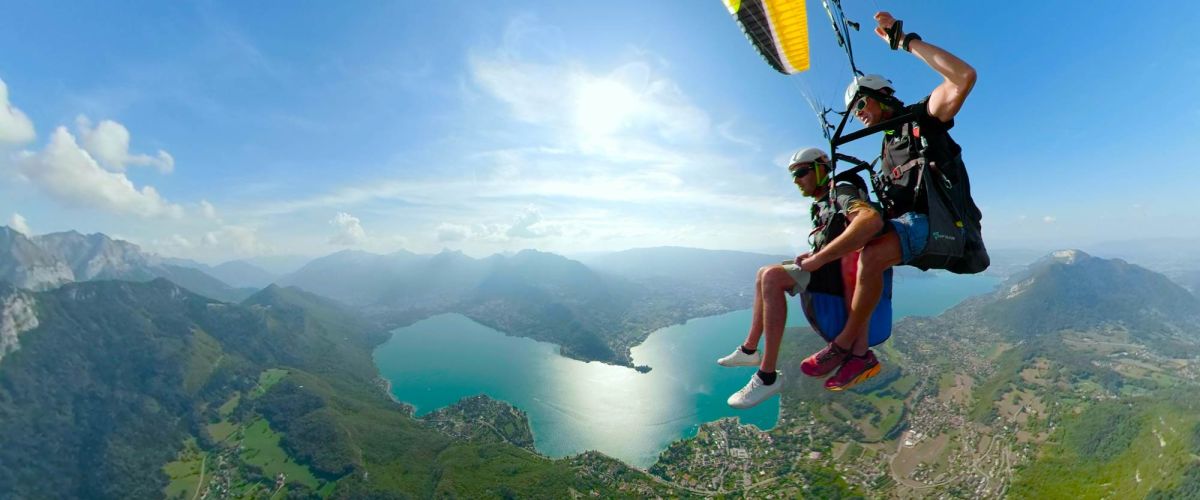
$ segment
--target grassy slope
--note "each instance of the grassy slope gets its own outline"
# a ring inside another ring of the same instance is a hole
[[[1118,449],[1112,453],[1095,453],[1080,444],[1083,437],[1073,435],[1084,431],[1098,439],[1121,439],[1110,437],[1122,433],[1112,425],[1097,434],[1085,426],[1094,425],[1098,417],[1096,406],[1065,422],[1038,459],[1017,474],[1011,491],[1014,497],[1031,498],[1143,498],[1156,489],[1167,489],[1176,484],[1188,466],[1194,463],[1194,430],[1200,419],[1194,403],[1167,398],[1162,394],[1153,399],[1140,399],[1124,402],[1108,402],[1100,405],[1125,405],[1133,417],[1120,426],[1132,426],[1131,438],[1114,444]]]

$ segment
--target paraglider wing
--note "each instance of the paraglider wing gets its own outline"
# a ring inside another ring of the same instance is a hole
[[[809,69],[809,50],[806,5],[804,0],[723,0],[726,6],[752,44],[773,68],[784,74],[793,74]]]

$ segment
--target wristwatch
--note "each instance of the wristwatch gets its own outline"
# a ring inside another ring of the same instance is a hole
[[[901,44],[902,49],[906,51],[911,52],[909,45],[912,40],[922,40],[921,36],[914,32],[910,32],[905,35]]]

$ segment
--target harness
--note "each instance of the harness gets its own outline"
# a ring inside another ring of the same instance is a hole
[[[847,215],[836,199],[840,197],[838,190],[843,195],[853,194],[857,198],[869,203],[866,183],[855,172],[843,172],[837,176],[831,184],[828,201],[823,203],[819,200],[810,206],[810,215],[814,227],[809,236],[809,243],[814,252],[818,251],[846,230],[849,224]]]
[[[912,211],[927,214],[929,221],[929,236],[924,252],[908,264],[924,270],[932,268],[946,269],[956,273],[971,274],[983,271],[990,263],[981,235],[981,213],[970,196],[969,179],[961,158],[961,150],[952,150],[946,142],[931,148],[945,157],[931,158],[928,137],[922,137],[916,111],[905,107],[895,96],[860,85],[845,111],[837,111],[810,103],[821,122],[821,130],[830,143],[831,174],[837,174],[837,161],[846,161],[855,165],[849,172],[868,171],[878,202],[890,216]],[[887,157],[887,172],[875,172],[873,164],[838,152],[838,146],[881,132],[892,135],[898,132],[900,137],[885,141],[880,159]],[[847,134],[842,134],[852,114],[850,106],[864,95],[900,111],[897,115],[875,125]],[[859,26],[845,18],[840,0],[822,0],[839,44],[845,50],[853,75],[863,75],[855,63],[849,35],[851,29],[857,31]],[[899,19],[888,33],[890,46],[895,49],[900,41],[898,35],[902,30]],[[829,204],[837,209],[835,190],[830,189]],[[830,114],[840,115],[840,121],[835,128],[828,118]],[[896,153],[904,154],[904,161],[891,161]],[[894,142],[900,151],[887,147]]]

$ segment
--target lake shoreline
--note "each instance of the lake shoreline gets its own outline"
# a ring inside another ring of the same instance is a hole
[[[724,397],[742,387],[752,371],[718,367],[714,360],[743,339],[752,311],[743,309],[688,320],[656,330],[631,349],[633,365],[655,367],[650,373],[642,373],[631,367],[602,362],[586,362],[561,355],[558,344],[501,332],[454,313],[436,315],[394,331],[391,340],[375,349],[375,362],[388,397],[417,415],[419,408],[433,411],[479,393],[525,412],[537,454],[556,460],[595,450],[640,470],[648,470],[672,443],[694,437],[702,426],[730,417],[764,432],[776,427],[783,412],[777,398],[751,410],[729,409]],[[970,296],[993,290],[997,279],[947,279],[940,277],[909,281],[895,293],[907,295],[914,306],[897,309],[896,319],[946,309]],[[808,326],[803,316],[795,312],[788,328]]]

